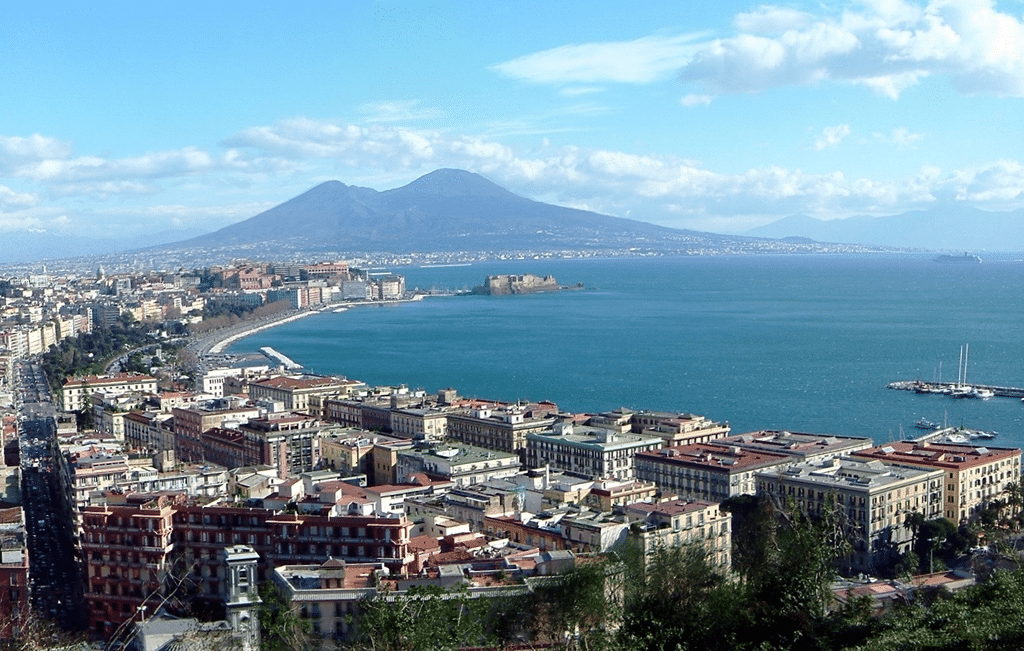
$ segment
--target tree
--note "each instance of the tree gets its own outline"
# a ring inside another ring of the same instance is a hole
[[[306,623],[298,617],[283,593],[275,583],[268,581],[260,585],[258,590],[261,601],[258,611],[260,627],[260,642],[261,651],[289,651],[308,648],[310,640],[309,628]]]
[[[626,552],[625,608],[622,626],[617,635],[618,648],[641,649],[742,649],[742,641],[752,636],[752,622],[744,605],[747,592],[745,583],[729,581],[725,569],[712,563],[707,547],[698,543],[660,547],[648,560],[633,551]]]
[[[825,623],[832,596],[830,585],[837,574],[838,563],[852,548],[850,538],[852,531],[844,512],[834,500],[829,500],[813,518],[803,513],[791,502],[773,504],[777,525],[765,541],[764,564],[753,572],[749,580],[749,587],[758,628],[770,648],[819,648],[818,631]]]
[[[359,607],[356,648],[378,651],[452,651],[467,646],[482,646],[495,643],[489,625],[490,618],[489,605],[486,599],[471,599],[464,588],[448,592],[437,586],[414,586],[401,596],[385,589],[361,601]]]
[[[536,635],[553,643],[565,641],[569,648],[581,647],[590,650],[608,648],[612,641],[612,634],[622,620],[621,596],[636,577],[614,558],[599,558],[577,559],[577,564],[572,570],[548,579],[535,589],[536,601],[533,605],[534,619],[537,623]]]

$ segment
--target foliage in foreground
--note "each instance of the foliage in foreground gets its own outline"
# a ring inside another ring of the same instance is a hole
[[[363,636],[353,648],[393,651],[479,647],[499,649],[516,643],[526,635],[537,643],[556,643],[558,648],[593,651],[717,650],[754,651],[996,650],[1024,648],[1024,570],[996,572],[985,582],[952,595],[919,593],[913,605],[899,606],[884,616],[874,616],[868,598],[852,599],[842,605],[833,602],[830,588],[837,560],[847,551],[839,510],[808,519],[789,507],[755,506],[774,523],[766,528],[763,520],[754,522],[741,574],[730,574],[714,564],[701,546],[662,548],[646,559],[630,545],[600,562],[583,563],[556,582],[546,583],[522,597],[497,606],[468,598],[465,592],[426,591],[407,597],[378,597],[366,603],[368,617],[360,618]]]

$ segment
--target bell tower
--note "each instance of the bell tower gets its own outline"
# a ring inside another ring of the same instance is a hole
[[[226,619],[242,645],[242,651],[258,651],[260,644],[260,631],[258,608],[261,601],[257,591],[257,563],[259,556],[252,547],[245,545],[235,545],[224,549],[223,552],[226,569],[225,596]]]

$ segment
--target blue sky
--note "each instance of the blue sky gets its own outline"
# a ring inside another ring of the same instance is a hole
[[[103,3],[84,5],[5,3],[0,8],[0,243],[4,231],[37,230],[86,235],[211,230],[252,216],[329,179],[386,190],[441,167],[467,168],[529,198],[682,228],[734,233],[798,212],[826,219],[859,214],[884,215],[956,204],[1003,211],[1024,206],[1024,0],[816,2],[571,2],[530,0],[513,2]]]

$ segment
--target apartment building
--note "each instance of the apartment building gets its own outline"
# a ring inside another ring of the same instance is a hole
[[[727,570],[731,567],[731,514],[721,510],[718,503],[701,500],[676,500],[652,503],[638,503],[626,506],[626,517],[629,522],[638,524],[635,535],[646,558],[650,559],[658,549],[688,545],[700,545],[704,547],[711,563]]]
[[[939,469],[944,472],[942,510],[941,516],[956,522],[965,522],[977,514],[995,500],[1004,500],[1008,497],[1007,484],[1020,483],[1022,452],[1017,448],[1004,448],[923,442],[901,441],[855,452],[857,458],[875,459],[896,465],[920,468]]]
[[[29,616],[29,558],[23,510],[20,506],[0,509],[0,639],[11,639],[20,623],[26,622]]]
[[[250,381],[248,385],[249,396],[254,401],[264,400],[282,403],[285,410],[309,413],[316,415],[324,414],[324,400],[350,395],[353,390],[366,386],[361,382],[342,378],[312,376],[294,377],[278,376],[278,377]]]
[[[321,461],[320,436],[325,427],[321,421],[298,413],[272,414],[262,417],[249,419],[246,423],[238,426],[238,430],[243,436],[245,448],[256,452],[256,457],[243,459],[243,466],[263,464],[272,465],[278,467],[280,478],[294,477],[317,468]]]
[[[171,554],[175,546],[172,537],[172,500],[166,496],[154,496],[143,503],[130,505],[88,506],[82,513],[82,532],[80,540],[84,567],[85,594],[90,629],[105,640],[124,623],[145,616],[145,608],[154,614],[164,595],[170,592],[185,576],[175,576]]]
[[[129,449],[144,450],[155,452],[174,449],[174,423],[172,414],[133,411],[125,414],[123,420],[124,440]]]
[[[395,436],[417,440],[438,441],[444,439],[448,434],[447,417],[449,408],[424,406],[426,407],[417,407],[395,408],[390,410],[390,430]]]
[[[526,438],[526,463],[528,467],[535,468],[548,465],[557,469],[597,479],[609,478],[622,481],[634,479],[634,458],[636,454],[659,449],[662,445],[661,437],[619,433],[604,429],[574,424],[569,418],[555,422],[551,430],[527,433]]]
[[[871,448],[874,444],[870,437],[851,437],[772,430],[762,430],[723,437],[715,443],[751,450],[769,452],[790,456],[802,461],[824,461],[829,459],[848,455]]]
[[[476,406],[472,408],[454,410],[447,415],[448,436],[453,439],[476,446],[504,452],[521,454],[525,461],[525,451],[527,444],[526,434],[550,430],[556,420],[553,414],[557,412],[557,407],[549,402],[535,407],[517,405],[495,406]]]
[[[876,567],[885,567],[911,548],[912,530],[903,525],[908,514],[917,512],[930,519],[942,516],[944,470],[901,466],[863,458],[836,458],[821,462],[804,462],[787,467],[759,472],[757,476],[757,492],[781,503],[790,503],[808,515],[816,515],[829,508],[840,510],[854,539],[852,552],[844,561],[845,570],[853,572],[873,572]]]
[[[668,447],[709,442],[729,435],[730,431],[728,424],[721,424],[708,420],[703,416],[687,413],[666,412],[641,410],[637,412],[630,412],[630,424],[632,433],[660,436],[664,441],[664,447]]]
[[[398,482],[405,482],[410,475],[423,472],[432,479],[452,482],[457,486],[468,486],[485,482],[491,479],[510,477],[519,473],[521,469],[519,454],[506,453],[464,444],[462,445],[441,445],[419,446],[397,450],[397,466],[396,471]]]
[[[61,391],[62,408],[66,411],[78,411],[85,407],[88,401],[94,393],[115,394],[133,392],[155,394],[157,390],[157,380],[151,376],[135,373],[120,373],[107,376],[98,376],[94,375],[75,378],[67,378],[64,382]]]
[[[203,434],[207,431],[216,427],[236,427],[243,423],[260,416],[261,410],[256,407],[217,409],[209,409],[201,407],[176,407],[172,409],[174,432],[174,450],[177,458],[186,461],[204,461]]]
[[[701,443],[640,453],[635,459],[637,480],[655,482],[665,495],[676,495],[682,499],[703,500],[711,502],[720,502],[730,497],[746,494],[754,494],[757,490],[756,473],[767,469],[787,466],[796,462],[796,458],[787,455],[713,443]]]
[[[128,495],[124,503],[87,507],[83,510],[81,539],[90,625],[97,635],[106,638],[123,623],[151,612],[169,595],[186,596],[216,604],[223,601],[227,578],[223,557],[225,547],[249,545],[258,556],[255,581],[269,580],[275,566],[291,564],[319,564],[333,557],[355,563],[375,563],[395,573],[405,572],[413,559],[408,547],[412,523],[402,517],[297,515],[262,509],[196,504],[183,493]]]

